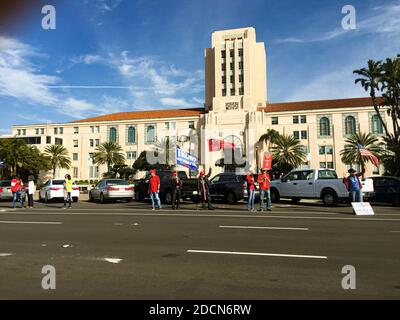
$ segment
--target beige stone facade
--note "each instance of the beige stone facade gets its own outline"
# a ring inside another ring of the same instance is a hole
[[[266,58],[264,43],[257,42],[254,27],[213,32],[211,48],[205,49],[205,108],[173,110],[156,110],[144,112],[127,112],[80,120],[76,122],[56,124],[13,126],[13,136],[24,137],[43,151],[48,144],[61,143],[68,149],[72,162],[72,168],[68,171],[76,180],[98,180],[106,170],[105,166],[98,167],[91,162],[91,155],[95,152],[96,146],[106,141],[114,141],[121,145],[126,158],[126,164],[131,166],[141,151],[157,149],[157,141],[162,142],[167,137],[178,144],[182,149],[198,155],[200,164],[207,168],[212,166],[214,175],[222,171],[222,167],[216,167],[215,162],[224,156],[223,151],[209,152],[207,140],[211,138],[224,140],[233,142],[249,168],[257,169],[256,154],[261,155],[264,150],[255,151],[259,137],[269,129],[274,129],[282,133],[296,135],[308,153],[308,160],[303,166],[313,168],[324,167],[335,168],[341,177],[348,169],[341,161],[339,152],[343,149],[345,139],[353,132],[371,132],[381,137],[382,129],[376,119],[374,110],[368,98],[345,99],[286,103],[267,103]],[[383,169],[368,165],[367,175],[383,174]],[[63,176],[68,170],[57,171],[57,177]]]

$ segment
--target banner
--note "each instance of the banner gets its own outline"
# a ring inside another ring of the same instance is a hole
[[[265,152],[263,158],[262,168],[264,169],[264,168],[268,170],[271,170],[272,166],[272,153],[270,152]]]
[[[228,141],[216,139],[209,139],[208,142],[209,148],[209,152],[218,151],[219,151],[222,149],[235,149],[236,147],[237,146],[233,143]]]
[[[183,151],[178,147],[176,149],[176,163],[177,165],[181,165],[192,170],[198,170],[198,164],[197,166],[198,161],[197,157],[194,156],[188,153]]]
[[[374,215],[374,212],[370,204],[371,203],[365,202],[360,203],[358,202],[352,202],[351,204],[354,210],[354,213],[359,216],[372,215]]]

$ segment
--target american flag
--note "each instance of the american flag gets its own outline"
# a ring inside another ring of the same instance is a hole
[[[358,149],[362,157],[367,157],[377,168],[380,164],[380,162],[378,158],[363,146],[359,144],[358,145]]]

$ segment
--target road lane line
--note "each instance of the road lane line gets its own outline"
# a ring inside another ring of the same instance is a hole
[[[217,254],[238,255],[264,256],[279,257],[298,258],[319,259],[328,259],[328,257],[326,256],[303,255],[284,254],[266,253],[243,252],[227,251],[218,251],[198,250],[187,250],[188,253],[196,253]]]
[[[0,221],[0,223],[7,224],[37,224],[54,225],[60,225],[63,223],[61,222],[44,222],[26,221]]]
[[[218,226],[221,228],[240,229],[262,229],[281,230],[297,230],[306,231],[310,229],[308,228],[299,228],[281,227],[266,227],[248,226]]]
[[[0,257],[5,257],[14,255],[11,253],[0,253]]]
[[[400,231],[389,231],[392,233],[400,233]]]

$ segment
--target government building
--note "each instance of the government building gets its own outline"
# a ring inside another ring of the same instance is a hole
[[[212,36],[211,48],[205,49],[205,95],[204,106],[193,109],[156,110],[132,112],[124,112],[99,116],[66,123],[56,123],[36,125],[23,125],[13,126],[13,136],[24,139],[30,144],[36,145],[42,152],[50,144],[62,144],[68,149],[72,163],[72,169],[57,172],[57,179],[68,172],[77,180],[90,180],[101,179],[103,173],[107,171],[106,166],[97,166],[91,161],[98,145],[106,141],[118,143],[123,149],[127,165],[131,166],[142,151],[160,150],[166,140],[171,141],[185,151],[198,156],[199,164],[206,169],[213,167],[213,175],[223,171],[225,167],[216,165],[222,158],[228,164],[227,153],[223,149],[209,152],[209,139],[228,141],[234,145],[234,157],[236,162],[247,164],[240,170],[257,169],[266,147],[258,143],[259,138],[271,128],[283,134],[292,135],[299,139],[307,155],[303,168],[335,168],[339,176],[343,176],[349,167],[341,162],[340,152],[344,147],[344,140],[356,132],[373,133],[379,137],[383,135],[382,127],[369,98],[362,98],[274,103],[269,103],[268,98],[266,70],[267,64],[264,42],[257,42],[255,28],[242,28],[214,32]],[[383,169],[368,163],[366,175],[377,175],[383,173]],[[388,121],[389,130],[393,129]],[[185,170],[177,166],[177,170]]]

